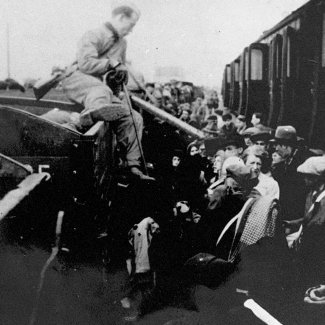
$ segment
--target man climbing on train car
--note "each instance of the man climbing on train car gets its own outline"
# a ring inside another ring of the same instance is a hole
[[[117,137],[117,141],[126,156],[126,164],[132,175],[138,178],[148,180],[153,179],[140,171],[141,145],[143,122],[141,115],[129,107],[126,102],[114,96],[116,92],[112,86],[112,82],[121,87],[127,83],[128,73],[125,65],[127,44],[125,38],[130,33],[140,17],[140,11],[131,1],[121,0],[112,8],[110,20],[97,29],[86,32],[78,43],[77,58],[76,62],[70,68],[72,72],[62,82],[63,89],[69,99],[86,107],[80,114],[80,125],[87,128],[98,121],[109,121]],[[104,84],[103,80],[105,75],[109,77]]]

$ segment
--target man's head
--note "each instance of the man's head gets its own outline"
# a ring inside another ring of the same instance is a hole
[[[254,153],[259,155],[266,151],[268,144],[269,139],[270,141],[270,134],[269,132],[259,131],[251,135],[250,139],[253,145],[253,147]]]
[[[278,126],[275,133],[275,139],[274,137],[273,142],[275,142],[275,146],[276,152],[280,155],[282,159],[286,159],[292,155],[297,145],[297,137],[295,128],[291,126]]]
[[[254,126],[259,125],[257,124],[263,123],[263,114],[259,112],[254,112],[256,113],[253,113],[252,117],[251,122],[253,125]]]
[[[121,0],[113,7],[111,14],[111,23],[119,35],[120,37],[124,37],[131,33],[138,20],[140,17],[140,11],[133,3],[126,0],[123,1]]]
[[[240,190],[246,195],[248,195],[251,191],[258,183],[259,182],[257,176],[253,173],[251,168],[249,166],[231,165],[227,168],[227,176],[226,183],[227,187],[229,187],[236,188]]]
[[[239,157],[243,152],[245,146],[244,141],[242,137],[238,135],[239,136],[234,136],[228,139],[225,144],[224,147],[225,154],[225,158],[232,157],[232,156]]]
[[[180,121],[181,120],[185,122],[188,122],[190,118],[190,111],[186,109],[184,109],[183,108],[182,113],[180,117]]]
[[[260,131],[261,130],[255,127],[249,127],[251,128],[247,128],[242,134],[244,138],[245,145],[249,147],[250,145],[251,147],[253,143],[252,142],[250,138],[251,138],[252,134],[253,134]]]
[[[313,157],[309,158],[301,165],[297,168],[297,172],[303,175],[305,182],[308,187],[314,188],[314,187],[323,183],[324,184],[325,161],[325,156],[320,156],[322,157]]]
[[[223,114],[222,118],[224,122],[225,125],[228,126],[232,123],[232,115],[229,113],[224,115]]]
[[[244,115],[238,115],[237,118],[236,123],[236,127],[239,128],[244,127],[246,124],[246,119]]]
[[[282,161],[284,160],[282,158],[276,151],[272,153],[272,165],[274,165],[281,162]]]
[[[261,171],[262,165],[262,161],[261,157],[253,154],[249,155],[248,155],[246,159],[246,166],[250,167],[252,171],[252,174],[256,176],[257,177],[259,176]]]

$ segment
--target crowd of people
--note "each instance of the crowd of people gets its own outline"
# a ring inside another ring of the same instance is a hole
[[[119,181],[110,205],[112,241],[118,240],[110,246],[125,257],[130,275],[129,290],[120,302],[128,314],[126,320],[137,320],[139,316],[163,302],[171,303],[171,299],[190,308],[196,308],[195,303],[187,299],[191,288],[199,284],[215,290],[223,286],[227,287],[227,295],[233,297],[237,289],[248,292],[267,304],[274,301],[273,308],[281,308],[285,299],[292,301],[306,300],[309,304],[324,304],[324,251],[325,157],[321,151],[310,150],[291,125],[279,126],[274,130],[266,127],[262,112],[255,112],[250,119],[219,107],[218,94],[214,92],[194,98],[192,85],[174,81],[164,84],[144,84],[126,63],[126,36],[131,32],[140,17],[140,12],[136,6],[127,2],[112,9],[111,20],[97,29],[86,33],[78,43],[77,59],[68,69],[62,82],[62,88],[70,100],[83,105],[84,109],[73,126],[80,131],[88,128],[98,121],[107,121],[115,133],[120,155],[130,172],[130,183]],[[138,112],[130,107],[127,96],[121,96],[127,83],[131,94],[151,101],[154,105],[205,134],[205,140],[198,140],[161,120]],[[148,168],[150,176],[142,171]],[[121,245],[121,240],[128,244]],[[133,79],[133,87],[129,79]]]
[[[195,140],[190,136],[156,119],[152,128],[148,123],[145,129],[152,146],[159,149],[153,152],[148,148],[148,159],[152,163],[154,176],[159,184],[163,184],[164,195],[158,198],[164,202],[149,211],[147,216],[133,227],[130,242],[130,259],[136,267],[129,274],[136,284],[122,301],[127,310],[132,310],[136,317],[154,301],[168,292],[168,286],[173,287],[172,295],[194,285],[201,284],[214,290],[230,283],[230,292],[235,287],[247,290],[265,301],[277,301],[278,305],[286,296],[285,291],[294,286],[294,299],[303,301],[306,289],[324,283],[323,269],[325,260],[323,252],[324,244],[322,238],[324,219],[322,207],[325,201],[325,157],[322,151],[309,149],[292,126],[278,126],[275,131],[265,126],[262,113],[256,112],[248,122],[244,115],[237,115],[225,109],[219,109],[217,105],[209,107],[209,101],[198,98],[191,103],[183,103],[173,106],[172,113],[180,119],[203,131],[206,136],[205,140]],[[141,303],[135,313],[131,306],[136,292],[142,292]],[[306,301],[319,304],[323,298],[313,299],[310,288]],[[154,282],[142,278],[154,273],[156,277]],[[161,136],[155,143],[157,132]],[[184,305],[186,300],[181,294]]]

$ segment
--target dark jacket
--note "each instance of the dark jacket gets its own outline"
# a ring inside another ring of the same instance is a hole
[[[279,200],[283,211],[283,218],[286,220],[293,220],[298,219],[303,217],[304,213],[304,209],[306,198],[308,192],[302,175],[297,172],[298,166],[302,164],[307,158],[304,152],[296,150],[293,156],[289,159],[274,166],[272,173],[273,178],[278,182],[280,190],[280,196]]]

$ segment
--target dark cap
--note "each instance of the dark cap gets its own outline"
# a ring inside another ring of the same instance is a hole
[[[224,145],[225,147],[230,145],[234,145],[238,148],[242,148],[245,149],[246,147],[244,140],[244,138],[240,135],[233,135],[229,137],[228,137],[225,142]]]
[[[266,142],[270,140],[271,136],[269,132],[263,131],[259,131],[255,133],[253,133],[250,137],[250,138],[253,143],[260,140],[260,141],[264,141]]]

